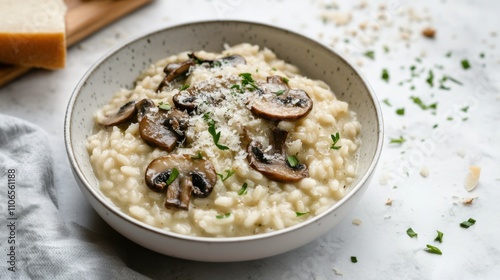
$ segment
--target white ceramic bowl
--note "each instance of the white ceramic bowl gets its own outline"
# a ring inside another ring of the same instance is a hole
[[[236,21],[209,21],[180,25],[164,29],[142,36],[119,47],[98,61],[85,75],[75,89],[67,108],[65,123],[65,144],[74,175],[80,188],[94,209],[110,226],[129,239],[147,248],[163,254],[186,259],[217,262],[250,260],[271,256],[291,250],[310,242],[333,228],[357,203],[368,186],[382,149],[383,129],[381,111],[375,95],[364,78],[343,58],[330,49],[315,41],[289,31],[261,24]],[[86,140],[94,126],[93,114],[101,107],[108,103],[114,93],[120,88],[131,87],[136,77],[141,71],[154,62],[164,57],[188,50],[222,51],[224,42],[231,45],[247,42],[270,48],[281,58],[297,66],[305,76],[325,81],[337,95],[338,99],[349,102],[351,110],[355,111],[362,126],[361,137],[363,143],[359,152],[359,161],[358,176],[347,195],[328,210],[300,224],[275,232],[251,236],[224,238],[209,238],[188,236],[164,231],[141,222],[123,213],[101,194],[86,149]]]

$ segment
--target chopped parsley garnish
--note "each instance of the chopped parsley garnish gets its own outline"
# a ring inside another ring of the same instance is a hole
[[[386,82],[390,81],[389,80],[389,75],[388,70],[384,68],[383,70],[382,68],[382,73],[381,77],[383,81],[384,80]]]
[[[294,212],[296,213],[296,217],[304,216],[305,215],[309,214],[309,212]]]
[[[245,181],[245,184],[244,182],[241,188],[238,192],[238,195],[243,195],[247,193],[247,189],[248,185]]]
[[[388,106],[391,107],[392,105],[388,99],[387,98],[382,101],[382,102]]]
[[[331,134],[331,138],[333,143],[330,148],[336,150],[340,149],[343,146],[336,146],[339,140],[340,140],[340,136],[339,132],[336,132],[336,134]]]
[[[232,214],[230,213],[224,213],[226,214],[221,214],[216,216],[217,219],[222,219],[227,218]]]
[[[438,124],[434,124],[432,128],[434,129],[438,127]]]
[[[220,177],[222,182],[223,182],[233,175],[236,172],[233,170],[225,170],[226,176],[222,175],[224,174],[217,173],[217,177],[218,176]]]
[[[364,54],[364,56],[365,56],[373,60],[375,59],[375,54],[373,50],[369,50],[370,51],[366,51]]]
[[[448,53],[447,52],[445,56],[447,57],[451,57],[452,53],[450,50]]]
[[[434,241],[438,241],[438,242],[442,243],[443,239],[443,235],[445,234],[441,233],[443,232],[437,231],[437,235],[435,239],[434,240]]]
[[[293,156],[287,156],[287,158],[286,159],[288,164],[292,167],[296,167],[299,163],[299,162],[296,156],[292,155]]]
[[[469,61],[467,59],[463,59],[461,62],[462,68],[466,70],[467,69],[469,69],[471,67]]]
[[[167,111],[171,109],[171,105],[167,103],[160,102],[158,106],[158,108],[162,109],[163,110],[167,110]]]
[[[166,185],[170,185],[178,176],[179,175],[179,171],[175,168],[173,168],[166,182]]]
[[[219,143],[221,132],[217,132],[215,128],[215,121],[211,120],[211,121],[209,124],[209,128],[208,130],[211,135],[212,135],[214,142],[215,145],[221,150],[228,150],[229,148],[229,147],[219,144]]]
[[[463,85],[461,82],[449,76],[445,76],[446,80],[449,80],[459,85]]]
[[[485,54],[484,53],[480,53],[479,57],[480,55],[480,58],[484,58],[485,56]]]
[[[241,85],[241,89],[247,89],[251,91],[258,89],[258,88],[250,73],[240,73],[239,75],[242,79]]]
[[[280,90],[279,90],[274,93],[278,96],[279,96],[283,94],[286,90],[284,89]]]
[[[357,263],[358,261],[356,256],[351,256],[350,259],[352,263]]]
[[[384,45],[383,48],[383,49],[385,53],[389,53],[390,50],[388,46]]]
[[[282,77],[283,81],[287,84],[289,83],[289,79],[285,77]]]
[[[464,228],[468,228],[473,225],[475,224],[476,220],[472,218],[469,218],[468,220],[461,223],[460,224],[461,227]]]
[[[432,87],[434,86],[434,74],[432,70],[429,70],[429,74],[427,80],[426,78],[426,82],[430,85],[428,86]]]
[[[449,116],[451,117],[447,117],[448,122],[449,121],[452,121],[453,119],[453,117]]]
[[[396,114],[400,115],[404,115],[405,113],[405,108],[400,108],[396,110]]]
[[[424,110],[431,109],[436,109],[437,107],[437,103],[435,103],[428,105],[424,104],[422,100],[419,97],[411,96],[410,95],[410,99],[417,105],[422,109]]]
[[[190,87],[190,85],[188,84],[183,85],[180,89],[180,91],[186,90],[186,89]]]
[[[427,247],[426,251],[430,253],[435,254],[442,255],[442,253],[440,249],[434,246],[427,244],[426,247]]]
[[[191,155],[191,159],[196,159],[194,160],[199,159],[203,159],[203,156],[199,150],[196,155],[192,156]]]
[[[278,70],[274,67],[273,66],[272,71],[276,71]]]
[[[400,138],[392,138],[390,139],[390,143],[401,144],[402,144],[407,140],[404,137],[400,136]]]
[[[466,113],[468,112],[469,106],[466,106],[460,109],[460,110]]]
[[[418,235],[412,228],[408,228],[406,232],[409,237],[414,238],[412,237],[417,237]]]

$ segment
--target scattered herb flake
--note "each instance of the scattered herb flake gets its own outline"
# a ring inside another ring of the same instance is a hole
[[[220,177],[222,182],[223,182],[233,175],[236,172],[233,170],[225,170],[226,176],[222,175],[224,174],[217,173],[215,174]]]
[[[272,67],[272,71],[276,71],[278,70],[274,67]]]
[[[444,234],[438,230],[437,231],[437,235],[435,239],[434,240],[434,241],[438,241],[438,242],[442,243],[443,239],[443,236]]]
[[[283,94],[286,90],[284,89],[280,90],[279,90],[274,93],[278,96],[279,96]]]
[[[393,143],[398,144],[402,144],[407,140],[404,137],[400,136],[400,138],[391,138],[390,141],[391,145]]]
[[[409,237],[414,238],[412,237],[417,237],[418,235],[412,228],[408,228],[406,232]]]
[[[251,73],[240,73],[239,75],[242,79],[241,85],[241,89],[247,89],[251,91],[252,91],[259,88],[258,87],[253,79],[251,75]]]
[[[467,69],[469,69],[471,67],[469,61],[467,59],[463,59],[461,62],[462,68],[466,70]]]
[[[352,263],[357,263],[358,261],[356,256],[351,256],[350,259]]]
[[[384,68],[383,70],[382,68],[382,74],[381,76],[382,80],[386,81],[384,82],[389,82],[389,75],[388,70]]]
[[[449,116],[451,117],[447,117],[448,122],[449,121],[452,121],[453,119],[453,117]]]
[[[382,101],[382,102],[388,106],[391,107],[392,105],[388,99],[387,98]]]
[[[186,90],[186,89],[190,87],[190,85],[188,84],[183,85],[180,89],[180,91]]]
[[[158,106],[158,108],[162,109],[163,110],[167,110],[167,111],[171,109],[171,105],[167,103],[160,102]]]
[[[299,162],[296,156],[292,155],[293,156],[287,156],[287,162],[291,167],[295,167],[297,166]]]
[[[464,106],[466,107],[462,107],[460,110],[466,113],[468,112],[469,108],[469,106]]]
[[[340,135],[339,132],[336,132],[336,134],[331,134],[331,138],[333,143],[330,148],[336,150],[340,149],[343,146],[336,146],[336,145],[340,139]]]
[[[364,56],[365,56],[373,60],[375,59],[375,54],[373,50],[369,50],[370,51],[366,51],[364,54]]]
[[[203,156],[199,150],[196,155],[192,156],[191,155],[191,159],[196,159],[194,160],[199,159],[203,159]]]
[[[416,62],[421,63],[422,62],[421,58],[417,57],[416,59],[415,57],[415,61],[418,61]]]
[[[447,52],[445,56],[447,57],[451,57],[452,53],[450,50],[448,53]]]
[[[434,74],[432,70],[429,70],[428,79],[427,77],[426,81],[429,85],[432,88],[434,85]]]
[[[440,249],[434,246],[427,244],[426,247],[427,247],[426,251],[430,253],[435,254],[442,255],[442,253]]]
[[[305,216],[303,215],[307,215],[310,213],[308,212],[294,212],[296,213],[296,217]]]
[[[287,84],[289,83],[289,79],[285,77],[282,77],[283,81]]]
[[[216,216],[217,219],[222,219],[227,218],[232,214],[230,213],[224,213],[226,214],[221,214]]]
[[[211,122],[209,124],[209,128],[208,130],[211,135],[212,135],[214,142],[215,145],[221,150],[228,150],[229,148],[229,147],[222,145],[218,143],[220,138],[221,132],[217,132],[215,128],[215,123],[212,119]]]
[[[383,49],[385,53],[389,53],[390,50],[388,46],[384,45],[383,48]]]
[[[403,116],[405,113],[405,108],[400,108],[396,110],[396,114]]]
[[[480,55],[480,58],[484,58],[485,56],[485,54],[484,53],[480,53],[479,57]]]
[[[438,124],[434,124],[432,128],[434,129],[438,127]]]
[[[241,188],[238,192],[238,195],[243,195],[247,193],[247,189],[248,185],[246,182],[244,182]]]
[[[436,109],[437,107],[437,103],[435,103],[428,105],[424,104],[422,100],[418,97],[414,96],[410,96],[410,99],[417,105],[422,109],[424,110],[431,109]]]
[[[179,175],[179,171],[175,168],[173,168],[166,182],[166,185],[170,185],[178,176]]]
[[[461,227],[464,228],[468,228],[473,225],[475,224],[476,220],[472,218],[469,218],[468,220],[461,223],[460,224]]]

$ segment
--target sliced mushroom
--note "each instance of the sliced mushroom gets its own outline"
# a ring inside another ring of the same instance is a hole
[[[174,108],[165,113],[161,110],[145,115],[139,123],[139,130],[141,138],[145,141],[151,144],[162,148],[169,152],[173,151],[176,147],[178,143],[182,141],[184,137],[184,132],[187,128],[189,115],[185,112]]]
[[[155,107],[156,106],[154,102],[150,99],[149,98],[145,98],[136,103],[135,108],[136,106],[137,117],[137,121],[140,122],[144,116],[150,112],[150,109]]]
[[[214,168],[212,164],[209,160],[201,159],[193,159],[188,155],[169,155],[153,160],[148,166],[145,175],[145,180],[148,187],[155,192],[162,192],[166,191],[165,206],[168,208],[188,209],[191,196],[200,197],[207,197],[212,191],[217,180],[217,176]],[[172,173],[174,168],[178,171],[178,176],[167,186],[167,181]]]
[[[247,159],[251,167],[258,171],[271,180],[282,182],[296,182],[309,176],[308,169],[306,165],[300,163],[292,167],[288,162],[286,158],[286,148],[285,143],[288,133],[288,132],[275,127],[272,132],[273,136],[271,143],[272,143],[272,153],[266,154],[261,143],[257,141],[253,141],[248,145],[247,150],[248,155]]]
[[[218,76],[213,79],[197,83],[184,90],[181,91],[173,96],[172,100],[176,107],[191,112],[197,108],[199,104],[204,103],[208,104],[215,105],[224,99],[226,93],[222,91],[226,90],[230,90],[230,87],[236,82],[237,78],[235,77],[229,77],[225,78],[221,76]]]
[[[186,75],[189,71],[191,67],[192,66],[196,65],[196,63],[193,59],[189,59],[185,61],[180,63],[171,63],[167,65],[164,69],[165,77],[159,85],[157,89],[157,92],[159,92],[166,86],[174,80],[182,76],[186,76]]]
[[[133,100],[122,105],[116,113],[110,116],[107,116],[104,120],[100,122],[101,125],[106,126],[111,126],[120,124],[131,120],[136,114],[136,105],[137,101]]]
[[[254,98],[251,102],[251,112],[258,116],[271,120],[294,120],[299,119],[307,115],[311,110],[313,106],[313,102],[305,91],[298,89],[290,89],[282,76],[270,76],[266,78],[268,82],[261,85],[263,91],[258,91],[259,95]]]
[[[232,55],[217,59],[213,61],[212,65],[215,66],[222,66],[229,65],[234,67],[235,66],[239,64],[246,64],[246,61],[244,57],[240,55],[234,54],[236,55]]]
[[[164,68],[164,72],[166,75],[163,81],[158,85],[157,92],[161,91],[162,89],[174,80],[183,75],[186,76],[192,66],[199,64],[200,65],[208,65],[209,67],[230,65],[235,66],[239,64],[246,64],[246,60],[240,55],[233,55],[221,58],[214,60],[205,60],[198,57],[193,53],[188,54],[189,59],[183,62],[179,63],[170,63]]]

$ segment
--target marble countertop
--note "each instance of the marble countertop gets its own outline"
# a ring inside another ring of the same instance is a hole
[[[346,1],[218,0],[204,1],[200,0],[168,1],[157,0],[151,4],[109,26],[69,49],[67,68],[57,71],[36,70],[0,89],[0,112],[33,122],[49,132],[55,164],[55,181],[60,209],[68,223],[73,222],[111,238],[120,239],[126,265],[149,278],[179,279],[223,279],[500,279],[500,163],[500,40],[499,1],[488,0],[392,1],[355,1],[347,5]],[[247,262],[221,264],[199,263],[166,257],[142,248],[123,238],[103,222],[86,201],[72,176],[64,147],[63,124],[66,105],[76,84],[91,65],[115,46],[146,32],[181,23],[207,19],[234,19],[256,21],[290,29],[315,39],[335,49],[360,69],[368,79],[381,102],[386,129],[384,150],[371,185],[358,206],[337,226],[320,239],[288,253],[266,259]],[[476,188],[470,192],[464,188],[470,166],[481,166],[481,174]],[[431,254],[425,250],[427,244],[438,247],[443,255]],[[471,218],[477,221],[471,228],[461,228],[460,223]],[[424,28],[434,28],[434,39],[421,35]],[[434,241],[438,230],[444,234],[442,243]],[[406,232],[411,227],[419,236],[412,238]],[[357,263],[351,262],[351,256],[357,257]]]

